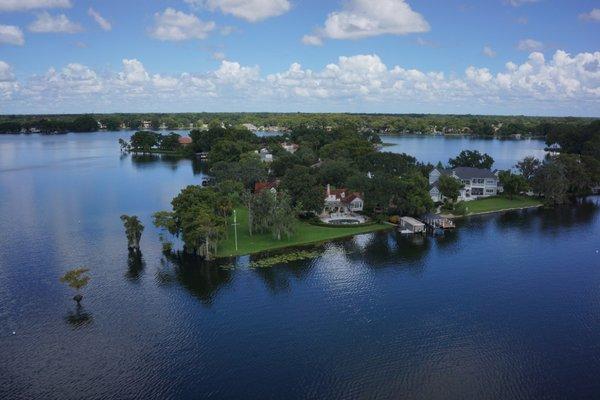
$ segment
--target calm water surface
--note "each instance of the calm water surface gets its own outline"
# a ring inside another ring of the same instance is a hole
[[[103,133],[59,136],[0,136],[0,380],[0,399],[265,398],[549,399],[600,398],[600,215],[597,198],[589,198],[578,206],[549,211],[534,210],[466,219],[452,235],[407,242],[392,233],[369,234],[324,245],[318,258],[260,270],[248,269],[249,256],[234,260],[235,268],[192,264],[189,260],[163,258],[157,232],[151,225],[150,214],[167,208],[172,197],[186,184],[197,184],[204,178],[200,167],[187,160],[135,158],[120,156],[116,139],[129,133]],[[401,150],[432,161],[449,146],[445,159],[464,147],[485,150],[508,165],[540,146],[528,142],[456,141],[440,138],[398,138]],[[139,215],[146,227],[142,241],[144,264],[128,263],[125,238],[119,217],[123,213]],[[81,265],[92,268],[92,281],[86,290],[82,311],[75,308],[70,291],[57,280],[68,269]]]

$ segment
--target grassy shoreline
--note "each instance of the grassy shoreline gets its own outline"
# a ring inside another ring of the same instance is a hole
[[[235,250],[235,237],[231,219],[230,218],[228,230],[228,238],[220,243],[217,255],[220,258],[246,255],[291,247],[320,243],[335,239],[343,238],[361,234],[369,233],[391,229],[394,227],[386,224],[376,224],[359,226],[337,227],[324,227],[311,224],[307,222],[296,220],[295,225],[296,230],[294,235],[290,238],[284,238],[279,241],[273,238],[271,233],[249,235],[248,228],[248,217],[247,210],[242,207],[237,207],[238,237],[238,251]]]
[[[516,196],[512,199],[504,197],[492,197],[470,201],[466,204],[467,206],[468,213],[464,216],[448,214],[447,216],[455,219],[465,217],[517,210],[542,207],[543,203],[539,199],[523,196]]]

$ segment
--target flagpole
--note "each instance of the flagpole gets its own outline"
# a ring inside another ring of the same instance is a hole
[[[236,253],[238,250],[238,245],[237,228],[237,214],[235,208],[233,212],[234,216],[234,221],[233,226],[234,224],[235,241],[235,245]]]

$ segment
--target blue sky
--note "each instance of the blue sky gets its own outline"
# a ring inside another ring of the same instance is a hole
[[[0,113],[32,113],[142,111],[314,111],[463,113],[600,116],[600,1],[506,0],[465,1],[401,0],[181,0],[144,2],[121,0],[0,0]]]

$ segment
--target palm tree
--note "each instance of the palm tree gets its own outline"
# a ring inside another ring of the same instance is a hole
[[[60,279],[60,282],[68,284],[68,286],[76,290],[76,294],[73,298],[79,306],[83,296],[81,293],[81,289],[82,289],[89,283],[90,277],[87,273],[89,272],[89,269],[82,267],[67,271]]]
[[[123,221],[128,242],[128,248],[130,252],[140,253],[140,241],[144,227],[139,220],[137,216],[122,215],[120,218]]]

